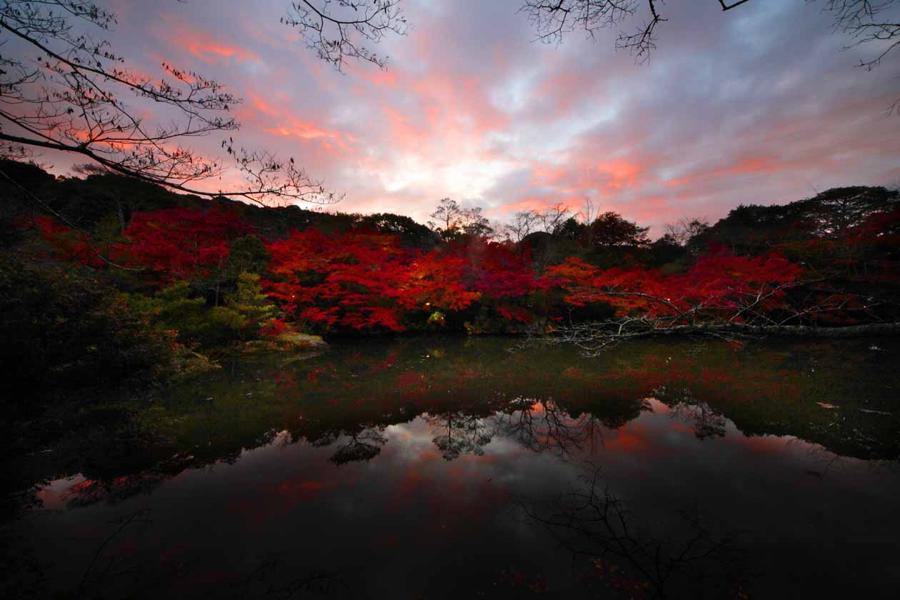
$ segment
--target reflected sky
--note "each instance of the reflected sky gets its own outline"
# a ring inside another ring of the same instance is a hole
[[[894,506],[900,490],[900,471],[893,450],[896,416],[859,412],[864,405],[883,411],[896,382],[888,376],[861,389],[859,382],[884,368],[886,356],[860,354],[854,365],[842,351],[821,345],[767,346],[737,351],[715,345],[654,345],[622,351],[605,364],[541,346],[510,354],[501,340],[446,340],[424,352],[414,341],[376,342],[367,347],[335,345],[324,355],[285,365],[268,359],[169,391],[149,412],[156,442],[141,451],[148,456],[173,454],[161,462],[82,462],[81,469],[36,485],[36,506],[2,528],[17,561],[39,564],[46,581],[26,583],[41,591],[66,590],[88,597],[193,597],[212,594],[225,597],[656,597],[823,596],[848,594],[888,597],[900,582],[897,547],[900,520]],[[812,374],[837,360],[844,365],[843,378],[869,394],[850,397],[838,382]],[[877,423],[850,422],[851,441],[819,435],[858,414]],[[585,519],[585,497],[617,517],[609,524]],[[676,374],[660,374],[659,356],[682,360]],[[780,387],[750,376],[756,368],[779,375]],[[305,387],[272,385],[273,370]],[[451,380],[478,391],[480,402],[451,385]],[[859,446],[852,437],[887,437],[879,443]],[[256,427],[254,443],[233,420]],[[209,395],[189,406],[199,388]],[[649,379],[658,394],[642,394]]]

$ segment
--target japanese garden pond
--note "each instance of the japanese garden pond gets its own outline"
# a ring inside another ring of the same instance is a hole
[[[161,390],[98,402],[63,420],[35,449],[8,453],[6,515],[2,524],[5,596],[117,598],[202,597],[340,598],[549,597],[895,597],[900,575],[900,342],[888,339],[732,343],[694,340],[633,342],[589,359],[570,347],[520,343],[510,338],[417,337],[336,341],[319,354],[258,356],[222,362],[223,368]]]

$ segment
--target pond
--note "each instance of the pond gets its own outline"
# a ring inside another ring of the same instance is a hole
[[[570,347],[523,343],[515,339],[432,337],[336,341],[320,354],[261,356],[224,361],[222,369],[159,391],[105,400],[65,418],[31,452],[12,452],[5,460],[11,494],[2,528],[5,597],[170,598],[194,597],[351,598],[543,597],[598,598],[893,597],[900,585],[900,344],[892,340],[769,342],[656,341],[619,346],[598,357],[586,358]]]

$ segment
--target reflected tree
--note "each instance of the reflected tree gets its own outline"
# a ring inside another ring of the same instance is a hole
[[[388,442],[384,432],[384,427],[370,427],[349,435],[349,439],[339,447],[330,460],[337,465],[342,465],[350,462],[365,461],[370,460],[379,454],[383,446]]]
[[[574,419],[551,400],[543,402],[521,399],[512,402],[510,407],[519,409],[508,413],[499,413],[496,418],[497,431],[502,435],[516,440],[526,448],[535,452],[549,452],[564,457],[592,450],[603,443],[602,430],[598,419],[591,414],[583,413]]]
[[[152,524],[148,509],[142,509],[122,516],[109,522],[116,527],[95,549],[87,566],[74,592],[76,597],[89,597],[93,595],[93,591],[104,588],[109,586],[112,579],[127,575],[134,576],[138,569],[137,565],[131,564],[120,553],[108,551],[111,544],[133,525],[142,524],[148,525]]]
[[[673,418],[677,418],[691,425],[697,438],[702,439],[724,437],[726,433],[727,421],[726,417],[712,408],[706,402],[694,398],[688,389],[671,390],[664,388],[659,388],[653,392],[658,398],[671,406]]]
[[[629,598],[705,597],[704,592],[715,591],[715,597],[742,597],[742,583],[739,570],[741,557],[732,535],[715,535],[704,523],[698,510],[676,512],[676,526],[666,536],[658,536],[604,485],[599,468],[593,468],[584,477],[580,488],[561,495],[549,507],[538,507],[524,502],[521,506],[530,520],[543,526],[565,548],[585,561],[588,568],[588,577]]]
[[[436,415],[424,415],[423,417],[436,434],[432,441],[440,451],[444,459],[449,461],[457,458],[464,454],[469,454],[480,456],[484,454],[484,446],[491,442],[494,433],[489,426],[487,420],[461,412],[448,412]]]
[[[293,598],[320,597],[337,598],[353,596],[350,587],[343,574],[338,570],[308,569],[298,568],[294,561],[288,560],[282,555],[273,553],[262,560],[244,577],[235,584],[233,592],[227,597],[236,598],[266,597],[272,599],[281,598],[288,599]]]

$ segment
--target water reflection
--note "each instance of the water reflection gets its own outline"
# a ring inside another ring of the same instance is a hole
[[[545,527],[559,544],[580,560],[580,575],[587,584],[594,584],[633,599],[653,597],[718,597],[737,598],[746,597],[747,576],[742,567],[743,558],[736,532],[718,534],[710,530],[698,508],[674,511],[665,527],[654,521],[652,530],[616,496],[603,481],[601,467],[587,468],[579,487],[562,494],[546,506],[535,506],[523,501],[523,509],[529,519]]]
[[[738,349],[719,343],[636,344],[590,361],[559,347],[534,347],[510,354],[505,339],[398,340],[332,346],[326,353],[285,362],[282,356],[243,358],[220,371],[153,395],[109,399],[67,421],[36,453],[12,453],[8,469],[18,489],[16,518],[1,531],[16,560],[39,564],[35,590],[91,597],[215,595],[241,597],[416,597],[566,595],[570,597],[722,597],[830,594],[863,590],[876,598],[900,583],[895,563],[900,521],[892,502],[900,490],[897,462],[900,446],[894,350],[868,351],[868,344],[759,345]]]
[[[356,433],[348,435],[346,441],[341,444],[330,460],[338,465],[354,461],[364,460],[368,461],[379,454],[387,439],[383,434],[383,428],[368,428]],[[328,437],[319,439],[316,443],[329,445]]]

